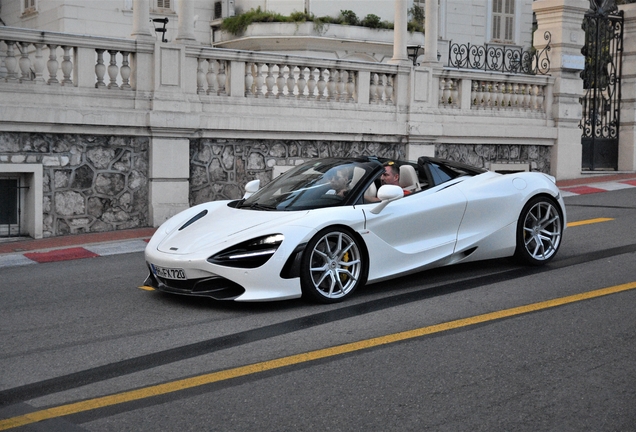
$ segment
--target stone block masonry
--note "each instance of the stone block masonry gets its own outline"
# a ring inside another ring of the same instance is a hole
[[[1,133],[0,138],[0,163],[18,164],[22,163],[41,164],[43,168],[42,204],[44,237],[81,233],[110,231],[148,226],[148,155],[149,139],[144,137],[98,136],[67,134],[29,133]]]
[[[218,139],[198,139],[190,141],[190,206],[213,200],[230,199],[237,199],[243,196],[243,189],[248,180],[261,179],[261,186],[271,181],[276,166],[281,170],[287,167],[298,165],[313,158],[332,157],[353,157],[369,155],[394,159],[405,159],[406,148],[404,144],[388,143],[329,141],[310,140],[306,141],[280,140],[240,140]]]

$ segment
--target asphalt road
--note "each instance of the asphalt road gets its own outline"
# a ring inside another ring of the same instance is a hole
[[[560,252],[553,262],[542,268],[520,267],[506,259],[434,270],[366,287],[345,303],[334,305],[310,305],[301,300],[259,304],[236,304],[172,296],[140,289],[146,271],[141,253],[0,269],[0,430],[33,431],[424,431],[636,431],[636,189],[566,198],[569,222],[586,222],[567,229]]]

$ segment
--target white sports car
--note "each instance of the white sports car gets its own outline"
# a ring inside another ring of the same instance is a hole
[[[291,169],[260,189],[256,180],[247,184],[245,198],[232,201],[214,201],[195,206],[171,218],[158,229],[146,247],[145,256],[150,272],[145,284],[161,291],[179,294],[209,297],[220,300],[251,301],[276,300],[303,297],[326,303],[340,301],[352,294],[358,287],[430,268],[471,261],[514,256],[526,264],[537,265],[550,261],[558,251],[566,223],[565,206],[554,178],[544,174],[524,172],[504,175],[458,163],[425,157],[411,163],[367,157],[358,159],[339,158],[317,159]],[[399,167],[399,185],[381,185],[380,180],[387,164]]]

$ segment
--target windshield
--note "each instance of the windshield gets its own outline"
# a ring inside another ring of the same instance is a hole
[[[238,208],[248,208],[256,210],[274,210],[285,211],[314,209],[341,205],[353,202],[364,183],[369,181],[371,172],[381,167],[380,162],[373,160],[324,159],[304,164],[290,170],[280,176],[240,204]]]

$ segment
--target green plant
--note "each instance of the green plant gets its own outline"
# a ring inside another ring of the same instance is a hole
[[[253,23],[264,22],[288,22],[292,23],[313,22],[315,31],[322,34],[328,24],[337,24],[344,25],[361,26],[374,29],[387,29],[391,30],[395,27],[393,23],[381,20],[379,16],[373,14],[369,14],[360,21],[354,11],[348,10],[341,10],[339,15],[336,17],[327,16],[317,17],[310,13],[304,12],[294,12],[287,16],[276,13],[264,11],[259,7],[256,9],[252,9],[244,13],[231,17],[225,18],[221,25],[221,29],[237,36],[243,34],[249,25]],[[408,30],[412,32],[417,30],[423,32],[423,25],[415,25],[413,19],[408,24]],[[415,6],[411,9],[417,8],[422,9]]]
[[[407,25],[409,32],[415,32],[415,31],[424,33],[425,15],[425,9],[417,5],[413,5],[408,11],[408,15],[411,16]]]
[[[374,29],[381,28],[382,26],[381,18],[378,16],[374,14],[368,14],[361,22],[361,24],[365,27],[371,28]]]
[[[343,24],[351,25],[355,26],[360,24],[359,20],[357,16],[354,11],[348,10],[341,10],[340,13],[343,19]]]

